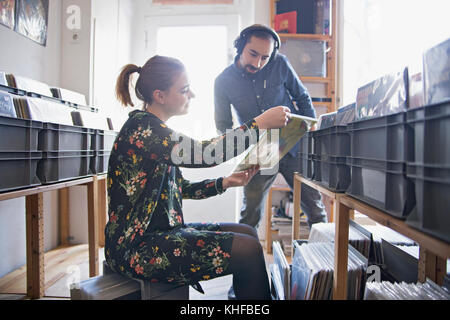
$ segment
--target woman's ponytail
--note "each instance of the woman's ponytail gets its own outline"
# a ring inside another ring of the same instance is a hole
[[[130,106],[135,107],[131,99],[129,88],[130,84],[130,80],[131,74],[136,72],[140,73],[141,68],[133,64],[127,64],[122,70],[117,80],[115,89],[117,98],[124,107]]]
[[[140,75],[136,83],[135,94],[136,92],[136,97],[144,102],[144,106],[153,104],[153,92],[156,90],[166,90],[170,88],[175,80],[185,69],[184,65],[178,60],[174,58],[156,55],[149,59],[142,68],[130,63],[123,68],[117,80],[116,87],[116,96],[123,106],[134,106],[129,92],[131,74],[137,71]]]

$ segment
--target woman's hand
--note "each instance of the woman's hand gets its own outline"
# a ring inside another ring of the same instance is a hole
[[[245,186],[259,170],[259,165],[244,171],[238,172],[236,172],[231,175],[227,177],[223,178],[222,185],[223,189],[225,190],[231,187]]]
[[[290,108],[283,106],[276,106],[278,107],[271,108],[255,118],[257,124],[260,129],[274,129],[281,128],[286,126],[289,120],[290,116]]]

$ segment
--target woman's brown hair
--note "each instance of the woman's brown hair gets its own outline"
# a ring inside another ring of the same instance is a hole
[[[141,68],[133,64],[129,64],[124,66],[116,82],[116,96],[123,106],[134,106],[133,102],[132,102],[129,90],[131,74],[137,72],[140,74],[136,84],[135,90],[137,98],[145,102],[144,109],[146,104],[150,105],[153,101],[152,95],[155,90],[160,90],[164,91],[168,89],[172,86],[174,81],[185,69],[184,65],[179,60],[174,58],[156,55],[148,60],[145,65]]]

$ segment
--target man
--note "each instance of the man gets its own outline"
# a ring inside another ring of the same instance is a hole
[[[231,104],[234,108],[240,124],[244,123],[272,107],[283,105],[289,107],[292,113],[315,118],[316,114],[309,94],[284,55],[277,53],[281,42],[275,31],[263,25],[253,25],[243,30],[234,44],[237,50],[237,55],[233,64],[226,68],[215,80],[215,121],[218,131],[222,133],[233,127]],[[258,173],[244,189],[243,205],[239,222],[258,228],[264,206],[264,199],[277,174],[269,175]],[[301,209],[307,216],[309,226],[318,222],[326,222],[326,214],[320,193],[303,183],[301,192],[302,198]],[[279,162],[279,171],[292,189],[293,187],[293,173],[299,171],[300,160],[298,154],[299,150],[297,145]]]

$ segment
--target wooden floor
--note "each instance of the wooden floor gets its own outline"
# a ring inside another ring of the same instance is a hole
[[[61,300],[70,299],[70,291],[68,284],[77,279],[84,280],[89,278],[88,248],[87,244],[65,247],[61,247],[46,253],[44,258],[45,264],[45,296],[42,300]],[[17,269],[0,279],[0,300],[14,300],[27,299],[26,294],[26,267],[24,266]],[[230,275],[202,282],[200,282],[206,294],[202,294],[190,287],[190,300],[227,300],[227,293],[232,283],[232,276]],[[273,255],[265,255],[267,268],[273,261]],[[100,248],[99,253],[100,266],[104,262],[104,251]],[[102,273],[102,267],[99,272]]]

